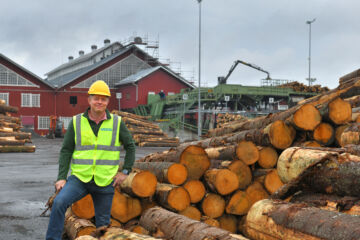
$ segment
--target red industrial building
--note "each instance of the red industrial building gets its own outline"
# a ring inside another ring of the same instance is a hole
[[[129,110],[140,104],[146,104],[148,94],[155,94],[163,90],[166,95],[178,93],[184,88],[193,88],[194,86],[169,68],[163,65],[134,44],[124,46],[117,42],[110,44],[110,40],[105,40],[103,47],[98,49],[95,45],[91,46],[92,51],[86,55],[81,49],[78,58],[69,57],[69,62],[62,65],[47,73],[47,79],[44,80],[0,53],[0,98],[5,100],[8,105],[19,107],[19,113],[15,115],[21,117],[23,125],[33,129],[40,134],[46,134],[49,128],[50,116],[57,116],[63,121],[66,128],[72,116],[82,112],[87,108],[87,92],[90,85],[97,80],[103,80],[108,83],[112,94],[109,109],[116,109]],[[121,99],[116,99],[116,93],[121,93]]]

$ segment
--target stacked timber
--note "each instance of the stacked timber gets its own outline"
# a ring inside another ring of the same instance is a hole
[[[20,118],[11,116],[11,113],[17,113],[19,108],[15,107],[6,105],[4,100],[0,99],[0,152],[35,152],[35,145],[24,145],[27,143],[31,143],[31,133],[20,132],[21,122]]]
[[[298,81],[294,81],[292,82],[286,83],[278,86],[276,87],[283,88],[289,88],[295,90],[293,91],[302,92],[321,93],[328,92],[329,90],[329,88],[325,87],[321,87],[321,85],[315,85],[309,86],[302,83],[296,82]]]
[[[179,138],[173,137],[169,137],[162,131],[158,125],[148,120],[150,118],[147,116],[140,116],[135,114],[119,111],[113,110],[112,113],[118,115],[122,117],[122,121],[124,121],[128,129],[131,133],[135,142],[138,146],[145,147],[174,147],[178,146],[179,142]]]
[[[231,114],[227,113],[223,114],[219,113],[220,114],[217,114],[216,120],[217,128],[223,127],[230,124],[242,122],[246,120],[247,120],[247,118],[239,114]]]

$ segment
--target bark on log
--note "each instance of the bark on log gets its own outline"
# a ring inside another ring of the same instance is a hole
[[[267,200],[262,200],[253,205],[246,218],[246,231],[250,238],[255,239],[271,240],[276,239],[285,239],[289,240],[302,239],[309,239],[313,240],[318,239],[329,239],[338,240],[357,239],[360,235],[360,218],[350,215],[323,210],[311,207],[307,207],[301,204],[293,204],[276,201]]]
[[[207,154],[210,159],[227,160],[231,160],[233,159],[235,155],[235,151],[236,147],[235,145],[232,145],[228,146],[224,146],[212,148],[206,148],[205,150]]]
[[[160,208],[153,208],[146,211],[142,216],[140,220],[140,224],[150,232],[156,232],[158,228],[164,233],[166,239],[181,240],[187,239],[188,240],[197,240],[201,239],[206,240],[214,239],[223,240],[243,240],[248,239],[240,235],[232,234],[229,232],[218,228],[212,227],[202,222],[196,221],[185,217],[178,214],[173,213]]]
[[[239,182],[238,178],[236,174],[230,170],[226,169],[210,169],[205,172],[204,177],[205,181],[210,189],[214,192],[223,195],[227,195],[231,193],[236,190],[239,186]]]
[[[190,204],[190,196],[186,189],[185,188],[174,185],[158,183],[156,190],[156,198],[159,204],[164,207],[170,210],[175,211],[181,211],[187,208]]]
[[[183,165],[178,163],[168,162],[135,162],[133,166],[133,168],[141,170],[145,170],[149,171],[155,175],[156,177],[158,182],[163,183],[168,183],[176,185],[180,185],[184,183],[186,180],[188,175],[186,167]]]
[[[5,105],[0,105],[0,113],[7,113],[5,112],[17,113],[18,111],[18,107],[16,107]]]
[[[73,240],[81,236],[88,235],[95,231],[96,229],[95,225],[89,220],[85,219],[79,218],[74,214],[72,212],[70,208],[68,208],[65,214],[65,221],[64,228],[65,232],[68,237],[68,239]]]
[[[149,171],[134,171],[129,174],[129,175],[125,180],[120,186],[121,190],[126,193],[132,196],[143,197],[149,197],[155,194],[157,182],[156,176]]]
[[[4,133],[1,133],[0,131],[0,137],[16,137],[14,138],[20,140],[27,139],[31,139],[31,133],[21,132]]]
[[[179,143],[163,142],[142,142],[138,144],[141,147],[175,147],[179,145]]]
[[[84,236],[77,239],[78,240],[93,240],[97,239],[106,240],[115,240],[113,239],[120,240],[162,240],[160,238],[156,238],[149,236],[132,232],[121,228],[117,228],[113,227],[114,228],[109,228],[101,232],[101,235],[97,236],[100,238],[96,238],[89,236]]]
[[[290,157],[291,164],[288,164],[289,172],[294,172],[298,171],[298,176],[294,175],[292,180],[278,190],[273,196],[273,198],[277,198],[284,199],[289,196],[300,190],[310,190],[314,192],[333,194],[341,196],[351,196],[360,197],[360,189],[353,187],[360,184],[360,173],[358,170],[360,167],[360,157],[346,153],[339,153],[327,151],[322,151],[315,150],[311,155],[316,157],[301,158],[301,154],[305,152],[300,150],[293,154],[292,160]],[[294,151],[294,149],[290,149],[286,154],[286,155]],[[300,162],[308,162],[305,164],[300,164]],[[280,157],[278,167],[280,165]],[[301,172],[297,170],[302,169]]]

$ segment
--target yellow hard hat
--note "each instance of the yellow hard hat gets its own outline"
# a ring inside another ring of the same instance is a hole
[[[90,87],[88,93],[90,95],[96,95],[111,96],[109,88],[107,84],[102,80],[96,80]]]

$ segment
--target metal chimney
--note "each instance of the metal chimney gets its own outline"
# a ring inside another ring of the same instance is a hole
[[[69,62],[73,60],[75,58],[73,56],[69,56],[68,58]]]
[[[95,51],[97,49],[97,45],[92,45],[91,48],[92,51]]]
[[[79,51],[79,56],[83,56],[84,55],[84,51],[82,50]]]

